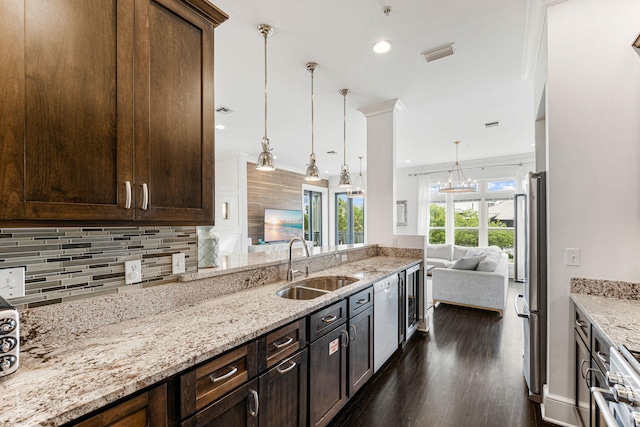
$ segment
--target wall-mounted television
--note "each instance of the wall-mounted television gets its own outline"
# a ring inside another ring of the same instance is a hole
[[[265,208],[264,235],[264,242],[288,241],[294,237],[299,237],[303,238],[303,214],[302,210],[266,209]]]

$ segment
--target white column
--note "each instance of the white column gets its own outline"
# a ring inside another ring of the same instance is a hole
[[[393,246],[396,223],[395,167],[396,163],[395,136],[395,121],[396,113],[404,108],[404,104],[398,98],[357,109],[364,114],[367,119],[367,199],[365,203],[366,242],[389,246]]]

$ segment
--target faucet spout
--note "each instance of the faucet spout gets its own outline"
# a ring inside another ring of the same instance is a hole
[[[293,280],[295,272],[292,268],[292,247],[295,241],[300,241],[303,245],[304,250],[307,257],[311,257],[306,243],[301,237],[295,237],[290,240],[289,245],[289,253],[287,273],[287,280]]]

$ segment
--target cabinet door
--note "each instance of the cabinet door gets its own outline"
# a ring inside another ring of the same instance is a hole
[[[133,0],[78,0],[22,1],[1,1],[0,8],[0,49],[2,56],[0,63],[0,92],[3,98],[0,104],[0,220],[116,220],[133,219],[133,209],[126,209],[126,181],[133,182],[133,53],[134,9]]]
[[[373,374],[374,368],[373,358],[374,352],[373,343],[374,335],[373,308],[372,306],[349,321],[349,344],[348,348],[349,378],[349,385],[348,396],[351,397],[370,379]]]
[[[135,129],[136,220],[172,221],[213,224],[214,148],[213,24],[181,2],[174,0],[138,0],[136,4],[135,99]]]
[[[215,402],[182,423],[181,427],[241,427],[245,426],[258,427],[259,398],[258,395],[258,378],[244,385]]]
[[[259,393],[260,401],[259,422],[260,426],[279,427],[301,427],[306,426],[307,418],[307,383],[308,351],[305,349],[292,357],[283,361],[260,377],[259,382]]]
[[[575,398],[574,405],[574,409],[577,419],[582,427],[589,425],[590,390],[587,385],[587,381],[586,376],[589,372],[591,358],[589,349],[583,341],[577,329],[574,330],[575,346],[574,373],[574,394]]]
[[[345,404],[347,399],[346,389],[347,377],[347,347],[348,335],[346,331],[346,324],[344,323],[311,344],[309,350],[309,400],[310,426],[326,426]]]
[[[133,398],[127,400],[84,421],[74,424],[76,427],[96,427],[113,426],[142,427],[152,426],[163,427],[167,427],[167,388],[165,383]]]

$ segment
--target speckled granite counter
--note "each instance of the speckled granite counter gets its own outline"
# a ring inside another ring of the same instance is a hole
[[[578,278],[573,278],[571,282],[571,298],[588,316],[590,321],[605,337],[611,344],[617,346],[622,344],[632,349],[640,349],[640,284],[627,282],[601,280]]]
[[[284,299],[276,296],[275,291],[286,283],[282,281],[211,298],[197,304],[187,305],[142,318],[129,320],[59,337],[54,334],[42,334],[28,341],[21,351],[21,367],[16,373],[0,379],[2,398],[0,402],[0,426],[57,425],[72,420],[184,370],[342,298],[396,271],[420,262],[419,258],[406,258],[378,256],[345,264],[316,273],[310,276],[343,275],[355,277],[360,280],[339,290],[312,300],[305,301]],[[193,283],[179,283],[184,290]]]

